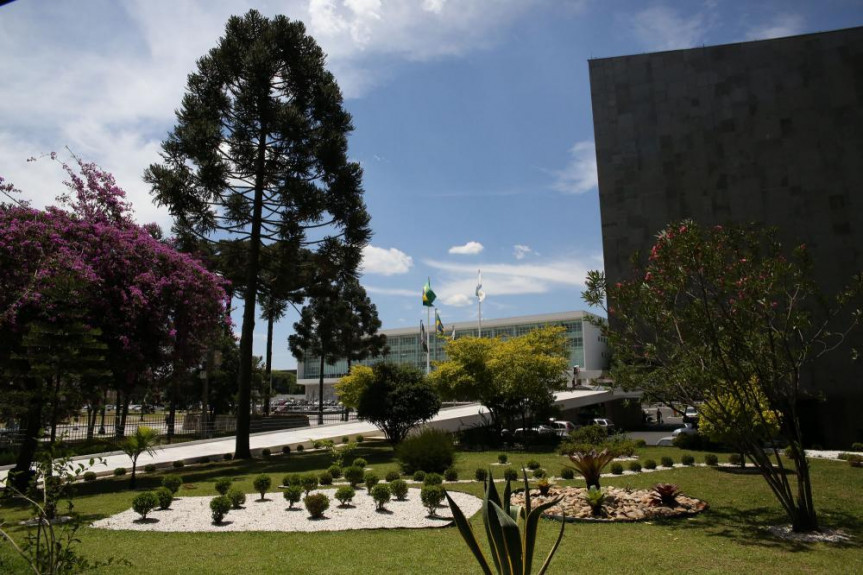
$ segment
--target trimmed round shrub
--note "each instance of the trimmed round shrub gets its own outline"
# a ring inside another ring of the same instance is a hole
[[[156,470],[156,466],[153,464],[148,464],[144,466],[144,471],[147,473],[154,473]]]
[[[404,500],[408,493],[409,488],[407,482],[401,479],[396,479],[390,483],[390,489],[393,496],[395,496],[397,500]]]
[[[642,439],[636,439],[634,442],[634,447],[640,449],[640,448],[644,448],[648,445],[647,444],[646,440]]]
[[[507,467],[503,472],[503,479],[511,481],[517,481],[519,476],[518,471],[512,467]]]
[[[648,470],[652,470],[656,469],[657,465],[656,461],[652,459],[646,459],[644,463],[644,468]]]
[[[476,468],[474,475],[475,480],[479,482],[485,482],[488,477],[488,471],[484,468]]]
[[[296,449],[297,452],[300,453],[304,452],[304,446],[301,444],[297,446]]]
[[[335,479],[339,479],[342,475],[342,468],[338,465],[334,464],[329,467],[326,471]]]
[[[541,467],[540,462],[534,459],[532,459],[527,462],[526,467],[531,470],[535,470],[540,468]]]
[[[206,464],[210,463],[211,459],[207,456],[205,456],[200,458],[197,461],[198,464]]]
[[[630,471],[637,473],[641,471],[642,469],[642,465],[637,461],[633,461],[629,463],[628,467]]]
[[[744,463],[744,458],[738,453],[729,454],[728,459],[729,463],[733,465],[742,466]]]
[[[506,464],[508,461],[508,455],[505,453],[499,453],[497,457],[498,463],[502,465]]]
[[[358,467],[354,466],[350,466],[344,470],[344,477],[347,482],[354,488],[358,485],[363,482],[364,477],[365,473],[363,468]]]
[[[233,483],[232,478],[219,478],[215,483],[215,490],[221,495],[226,495],[231,488]]]
[[[272,481],[269,475],[261,474],[254,479],[253,484],[254,488],[261,496],[262,501],[265,497],[266,493],[270,488],[272,484]]]
[[[324,446],[324,442],[320,440],[317,440],[313,442],[313,448],[316,449],[322,449]]]
[[[225,453],[223,456],[223,460],[226,461],[230,461],[233,459],[233,455],[230,453]]]
[[[711,466],[717,466],[718,464],[718,458],[715,454],[709,453],[704,456],[704,461],[706,465]]]
[[[660,462],[661,460],[661,465],[664,467],[673,467],[674,463],[674,461],[672,457],[668,456],[662,456]]]
[[[341,486],[336,489],[335,498],[339,501],[341,506],[347,506],[351,502],[355,495],[355,491],[352,487],[348,486]]]
[[[689,454],[684,454],[681,458],[681,463],[686,466],[693,466],[695,463],[695,459],[693,455]]]
[[[443,482],[443,478],[440,474],[434,473],[427,473],[422,483],[427,486],[432,485],[441,485]]]
[[[334,477],[327,471],[323,471],[318,477],[319,484],[323,486],[328,486],[332,485]]]
[[[863,442],[855,442],[851,444],[851,450],[857,452],[863,452]]]
[[[245,493],[241,490],[236,488],[230,488],[226,495],[231,502],[233,509],[240,509],[242,505],[246,503],[246,497]]]
[[[341,443],[343,444],[347,444],[351,441],[350,440],[348,436],[343,436],[341,439]]]
[[[329,508],[330,502],[329,498],[326,494],[320,493],[314,493],[306,496],[303,500],[304,504],[312,519],[315,519],[323,517],[325,511]]]
[[[538,468],[533,470],[532,474],[534,478],[539,479],[546,478],[547,474],[545,470],[541,468]]]
[[[611,473],[615,475],[620,475],[623,473],[624,469],[622,464],[618,462],[615,462],[611,464],[610,469]]]
[[[295,473],[284,476],[282,481],[282,485],[287,486],[302,486],[302,477],[299,473]]]
[[[427,428],[414,435],[407,437],[396,449],[396,456],[404,472],[409,474],[419,470],[427,472],[443,473],[447,468],[452,466],[455,460],[455,447],[452,434],[445,431]]]
[[[356,457],[358,458],[355,458],[352,464],[354,466],[359,467],[364,469],[368,465],[366,459],[365,459],[361,457]]]
[[[362,435],[357,435],[356,438],[356,442],[359,443],[363,443],[365,439],[364,438]]]
[[[306,495],[310,495],[308,494],[319,486],[318,477],[313,474],[304,474],[301,479],[301,485]]]
[[[429,516],[436,516],[437,510],[438,507],[445,497],[443,488],[439,485],[427,485],[422,487],[420,495],[422,504],[429,512]]]
[[[389,471],[385,476],[385,480],[389,483],[401,478],[400,474],[396,471]]]
[[[284,445],[286,446],[282,446],[281,450],[283,455],[287,455],[291,453],[291,447],[288,445]]]
[[[574,479],[575,473],[573,468],[567,467],[562,467],[560,474],[561,479],[570,480]]]
[[[412,479],[417,482],[423,482],[425,479],[426,474],[423,470],[418,470],[413,473]]]
[[[172,503],[173,499],[173,494],[169,488],[162,486],[155,490],[154,494],[155,493],[158,500],[158,505],[160,509],[164,510],[169,509]]]
[[[123,467],[114,468],[113,475],[118,477],[123,476],[126,474],[126,469]]]
[[[390,487],[388,484],[383,483],[372,486],[371,495],[376,504],[376,509],[379,511],[383,510],[386,503],[390,501],[392,495]]]
[[[448,467],[444,472],[444,479],[449,482],[453,482],[458,481],[458,474],[457,470],[453,467]]]
[[[91,482],[96,480],[97,476],[95,472],[91,471],[88,471],[83,474],[83,480],[86,482]]]
[[[171,474],[163,477],[161,484],[172,492],[172,494],[176,494],[179,489],[183,483],[183,479],[179,475]]]
[[[146,491],[136,495],[132,501],[132,507],[135,512],[141,515],[142,519],[146,519],[148,513],[159,505],[159,500],[156,494],[152,491]]]
[[[210,505],[212,519],[215,524],[221,524],[224,518],[228,513],[232,506],[232,504],[229,498],[225,496],[218,496],[211,500]]]
[[[179,469],[179,468],[183,468],[185,464],[183,460],[177,460],[172,463],[172,465],[173,467]]]
[[[375,474],[369,473],[364,476],[364,484],[368,492],[371,493],[372,490],[380,481],[379,477]]]
[[[261,452],[261,456],[265,459],[269,459],[271,457],[272,453],[270,449],[268,448],[264,448]]]
[[[289,502],[289,508],[292,508],[295,503],[299,502],[302,496],[303,492],[302,488],[297,485],[291,485],[283,491],[283,495],[285,499]]]

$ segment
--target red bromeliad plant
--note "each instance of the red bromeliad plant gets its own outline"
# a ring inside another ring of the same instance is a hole
[[[672,507],[677,503],[676,498],[680,493],[679,487],[675,484],[663,483],[658,483],[653,488],[651,495],[651,505],[658,506]]]
[[[602,471],[617,455],[607,449],[598,452],[592,449],[587,451],[576,451],[567,455],[572,463],[572,468],[579,472],[584,478],[588,488],[593,487],[600,489],[600,479]]]

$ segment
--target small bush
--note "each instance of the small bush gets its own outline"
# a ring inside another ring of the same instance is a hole
[[[657,465],[656,461],[652,459],[646,459],[644,463],[644,468],[648,470],[652,470],[656,469]]]
[[[443,478],[440,474],[434,473],[427,473],[422,483],[427,486],[434,485],[441,485],[443,482]]]
[[[210,501],[210,506],[212,519],[215,524],[221,524],[224,518],[228,513],[232,506],[232,504],[229,498],[225,496],[219,496]]]
[[[156,466],[153,464],[149,464],[145,465],[144,470],[147,473],[154,473],[156,470]]]
[[[288,445],[284,445],[286,446],[282,446],[281,450],[283,455],[287,455],[291,453],[291,447]]]
[[[231,502],[233,509],[240,509],[242,505],[244,505],[246,501],[246,497],[245,493],[241,490],[236,488],[230,488],[226,495]]]
[[[179,469],[179,468],[183,468],[184,466],[185,465],[183,460],[177,460],[172,463],[172,465],[173,467]]]
[[[630,471],[637,473],[641,471],[642,467],[640,463],[637,461],[631,461],[628,466]]]
[[[711,466],[717,466],[718,464],[718,458],[715,454],[709,453],[704,456],[704,461],[706,465]]]
[[[210,463],[210,458],[207,456],[206,456],[199,458],[197,461],[198,464],[206,464]]]
[[[269,459],[271,457],[272,453],[270,449],[268,448],[264,448],[261,452],[261,456],[265,459]]]
[[[341,443],[343,444],[347,444],[351,441],[350,440],[348,436],[343,436],[341,439]]]
[[[563,467],[560,472],[560,477],[566,480],[570,480],[574,479],[575,473],[573,469],[569,467]]]
[[[334,479],[330,473],[324,470],[318,477],[318,481],[321,486],[328,486],[332,485]]]
[[[364,484],[368,492],[371,493],[372,488],[377,485],[380,481],[379,477],[375,474],[369,473],[364,476]]]
[[[148,513],[159,505],[159,500],[156,494],[151,491],[146,491],[136,495],[133,499],[132,503],[132,507],[135,512],[141,515],[142,519],[146,519]]]
[[[386,473],[385,477],[385,481],[389,483],[398,479],[400,479],[400,474],[396,471],[391,471]]]
[[[179,489],[183,483],[183,479],[179,475],[171,474],[163,477],[161,484],[172,492],[172,494],[176,494]]]
[[[341,477],[342,475],[342,470],[340,466],[334,464],[329,467],[327,471],[333,477],[331,478],[337,479]]]
[[[363,469],[367,467],[368,463],[367,463],[366,459],[359,457],[355,458],[352,465]]]
[[[674,463],[674,461],[672,457],[667,456],[663,456],[662,458],[661,456],[661,465],[664,467],[673,467]]]
[[[512,467],[507,467],[503,473],[503,478],[506,480],[517,481],[519,477],[517,470]]]
[[[361,435],[357,435],[356,438],[356,442],[359,443],[363,443],[364,441],[364,437]]]
[[[230,461],[233,459],[233,455],[230,453],[225,453],[223,456],[224,461]]]
[[[355,491],[352,487],[348,486],[341,486],[336,489],[335,498],[340,502],[341,506],[347,506],[351,502],[355,495]]]
[[[508,455],[505,453],[501,453],[497,455],[498,463],[502,465],[507,464],[508,460]]]
[[[301,485],[307,497],[310,493],[310,492],[317,488],[319,483],[318,477],[313,474],[304,474],[301,479]]]
[[[863,442],[855,442],[851,444],[851,450],[857,452],[863,452]]]
[[[421,470],[418,470],[413,473],[412,479],[417,482],[422,482],[425,480],[425,476],[426,476],[425,472]]]
[[[845,452],[842,452],[838,453],[837,458],[840,460],[849,460],[853,455],[853,454]]]
[[[289,502],[289,508],[292,508],[295,503],[299,502],[302,496],[303,492],[302,487],[295,485],[291,485],[283,491],[283,495],[285,500]]]
[[[386,503],[390,501],[392,495],[390,487],[388,484],[376,484],[371,490],[371,495],[376,504],[376,509],[379,511],[384,510]]]
[[[320,493],[317,493],[308,495],[302,500],[311,517],[315,519],[323,517],[324,512],[329,508],[330,502],[329,498],[326,494]]]
[[[487,479],[488,475],[488,471],[484,468],[476,468],[474,475],[475,480],[479,482],[483,482]]]
[[[615,475],[620,475],[623,473],[624,469],[622,464],[618,462],[615,462],[611,464],[610,469],[611,473]]]
[[[684,454],[681,458],[681,463],[686,466],[693,466],[695,463],[695,459],[693,455],[689,454]]]
[[[304,452],[304,446],[301,444],[297,446],[296,449],[297,452],[300,453]]]
[[[458,481],[458,474],[457,470],[453,467],[448,467],[444,472],[444,479],[449,482],[453,482]]]
[[[86,482],[96,481],[97,477],[96,473],[92,471],[88,471],[83,474],[83,480]]]
[[[233,482],[231,478],[219,478],[215,483],[215,490],[221,495],[226,495],[232,486]]]
[[[452,434],[447,432],[430,428],[426,428],[419,432],[406,438],[396,449],[396,456],[399,461],[404,472],[409,474],[419,470],[429,472],[442,473],[449,467],[453,465],[455,458],[455,448]]]
[[[344,470],[344,477],[346,481],[348,481],[351,486],[355,488],[358,485],[363,482],[365,472],[362,468],[354,466],[350,466]]]
[[[728,460],[730,464],[739,466],[743,466],[745,461],[742,455],[738,453],[733,453],[728,455]]]
[[[172,503],[173,499],[173,492],[168,488],[163,486],[156,489],[155,493],[158,500],[158,505],[160,509],[164,510],[169,509]]]
[[[646,440],[642,439],[638,439],[634,441],[634,444],[637,449],[646,448],[647,444]]]
[[[317,440],[313,442],[313,448],[316,449],[322,449],[324,446],[324,442],[320,440]]]
[[[115,468],[113,472],[114,476],[118,477],[123,476],[126,474],[126,469],[123,467],[117,467],[119,468]]]
[[[401,479],[396,479],[390,483],[390,488],[393,496],[395,496],[397,500],[404,500],[408,492],[408,486],[407,482]]]
[[[429,516],[436,516],[437,509],[444,497],[444,489],[439,485],[426,485],[421,490],[421,501],[423,505],[429,512]]]
[[[294,473],[284,476],[282,481],[282,485],[287,486],[302,486],[302,477],[299,473]]]
[[[263,500],[265,497],[266,493],[270,488],[272,484],[272,481],[269,475],[261,474],[254,479],[253,484],[255,490],[261,495],[260,499]]]
[[[539,469],[541,466],[540,462],[534,459],[532,459],[528,461],[526,465],[528,469],[533,470]]]
[[[858,455],[854,454],[848,460],[849,465],[856,468],[863,467],[863,456]]]

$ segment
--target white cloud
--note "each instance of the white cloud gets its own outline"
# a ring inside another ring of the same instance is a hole
[[[465,245],[461,246],[454,246],[448,249],[448,253],[452,254],[465,255],[473,255],[481,253],[485,247],[481,243],[473,241],[468,241]]]
[[[672,50],[693,47],[704,43],[706,34],[711,25],[713,4],[707,1],[704,6],[704,10],[685,17],[676,10],[664,5],[655,5],[647,8],[627,18],[629,26],[637,39],[647,48],[651,50]]]
[[[408,297],[412,297],[421,298],[421,290],[413,290],[394,288],[386,288],[371,286],[364,286],[367,293],[372,294]]]
[[[413,265],[413,259],[403,252],[395,248],[386,249],[369,245],[363,248],[363,260],[361,266],[361,272],[366,273],[385,275],[394,275],[407,273]]]
[[[519,244],[513,245],[513,254],[516,260],[520,260],[524,259],[528,255],[535,252],[528,246]]]
[[[441,299],[443,304],[455,307],[466,307],[475,304],[475,299],[461,293],[453,294]]]
[[[570,150],[570,160],[562,170],[554,170],[550,172],[555,176],[555,180],[552,184],[552,189],[565,193],[574,194],[579,194],[587,192],[597,187],[598,181],[595,147],[594,142],[584,141],[575,144]]]
[[[805,23],[804,19],[801,15],[787,13],[778,14],[769,22],[759,25],[750,27],[747,32],[746,37],[749,40],[770,39],[795,35],[803,32]]]

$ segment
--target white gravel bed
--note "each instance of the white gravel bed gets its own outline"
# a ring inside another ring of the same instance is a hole
[[[287,501],[278,493],[268,493],[265,500],[259,501],[259,494],[247,494],[247,501],[241,509],[229,511],[221,525],[213,524],[209,505],[213,497],[184,497],[175,499],[168,510],[153,510],[144,521],[131,509],[92,523],[93,528],[117,530],[178,532],[257,531],[304,532],[374,529],[445,527],[452,523],[452,515],[446,501],[437,509],[437,517],[428,517],[427,509],[421,503],[419,489],[410,489],[406,500],[400,501],[393,499],[385,505],[386,511],[376,511],[374,501],[366,491],[358,489],[350,507],[343,507],[333,498],[334,490],[318,490],[331,498],[330,506],[322,519],[311,519],[301,502],[289,510]],[[481,508],[482,501],[474,496],[452,490],[449,494],[466,516],[470,517]]]

